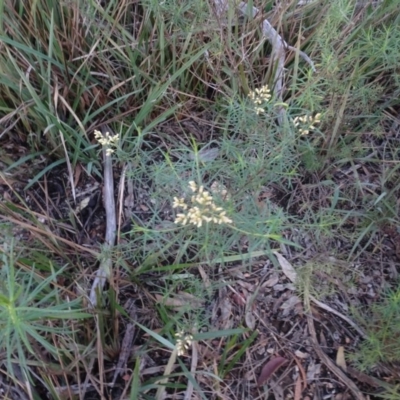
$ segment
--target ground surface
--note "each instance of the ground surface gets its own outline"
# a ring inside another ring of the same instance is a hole
[[[400,176],[399,169],[400,123],[398,53],[400,39],[397,4],[389,0],[381,2],[255,2],[260,9],[255,18],[243,18],[236,8],[220,16],[215,3],[198,1],[55,2],[40,0],[33,3],[8,1],[0,25],[0,242],[0,326],[6,334],[0,334],[0,395],[12,400],[63,399],[270,399],[400,399],[400,294],[398,282],[400,270]],[[285,50],[282,98],[270,97],[259,104],[253,101],[257,89],[275,86],[272,47],[259,27],[265,17],[294,48]],[[211,196],[226,223],[180,224],[177,215],[185,210],[173,203],[194,201],[190,182]],[[109,169],[94,130],[119,132]],[[109,261],[111,273],[93,308],[89,296],[95,275]],[[110,198],[115,200],[117,238],[107,247]],[[88,314],[64,318],[50,311],[68,307],[73,300]],[[296,50],[301,48],[316,63],[315,72]],[[312,130],[304,121],[316,121]],[[110,171],[114,184],[104,178]]]
[[[196,294],[182,283],[165,295],[165,273],[149,270],[133,282],[126,270],[119,271],[119,300],[131,318],[155,332],[164,325],[157,312],[157,305],[160,301],[173,313],[184,313],[197,324],[201,321],[201,326],[193,326],[193,332],[219,331],[246,327],[246,332],[227,344],[227,337],[195,342],[181,360],[188,370],[197,371],[197,382],[206,398],[245,399],[267,398],[272,399],[354,399],[357,392],[367,394],[379,393],[382,381],[394,385],[400,381],[398,365],[380,364],[365,374],[344,359],[343,352],[356,354],[359,343],[365,338],[363,317],[357,322],[355,311],[362,313],[396,282],[399,270],[399,235],[394,226],[387,225],[365,238],[363,251],[350,263],[345,256],[354,251],[354,243],[333,235],[317,245],[314,238],[298,229],[288,229],[281,234],[299,248],[288,245],[272,246],[273,258],[255,254],[240,262],[198,263],[185,269],[185,274],[201,282]],[[88,176],[85,171],[79,171],[75,182],[76,202],[73,201],[68,172],[65,168],[56,168],[28,190],[22,190],[29,178],[26,171],[8,187],[2,181],[2,199],[18,203],[17,192],[37,215],[50,216],[48,226],[56,235],[88,248],[96,249],[104,241],[105,223],[101,178]],[[168,362],[169,352],[148,344],[148,336],[133,326],[126,317],[121,317],[120,335],[114,351],[109,350],[106,363],[108,370],[104,376],[114,385],[109,398],[120,398],[132,372],[135,356],[140,355],[140,377],[144,380],[159,376]],[[127,180],[122,202],[117,188],[115,192],[116,201],[124,207],[119,244],[124,250],[125,263],[133,270],[138,266],[128,258],[133,225],[148,226],[152,224],[154,183],[142,177]],[[284,194],[273,186],[265,186],[258,193],[257,205],[261,208],[276,204],[298,218],[306,207],[321,208],[330,188],[316,188],[315,184],[303,182],[299,179],[291,191]],[[257,386],[261,371],[269,360],[283,356],[283,364],[268,380],[268,386]],[[371,180],[380,173],[373,164],[358,164],[359,178]],[[335,172],[333,179],[343,185],[352,180],[352,171],[344,168]],[[159,220],[172,224],[174,212],[170,204],[165,204],[159,211]],[[29,230],[23,229],[15,233],[18,240],[31,241]],[[183,392],[175,387],[166,398],[183,398]],[[245,254],[248,243],[245,234],[237,245]],[[72,211],[77,224],[76,228],[65,222]],[[89,384],[85,398],[98,398]],[[245,340],[250,341],[244,353],[235,358]],[[210,375],[217,370],[222,378],[218,385]],[[122,170],[115,168],[114,175],[116,182],[121,178]],[[176,362],[171,369],[178,372],[181,367]],[[177,383],[186,378],[177,377],[171,381]],[[166,124],[167,129],[176,130],[175,126]],[[233,363],[224,373],[224,365]],[[93,270],[89,267],[86,272],[89,277]],[[326,189],[325,194],[315,192]],[[157,248],[148,243],[149,249]]]

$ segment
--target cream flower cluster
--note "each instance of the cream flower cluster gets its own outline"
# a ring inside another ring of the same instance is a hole
[[[205,191],[203,186],[196,187],[198,186],[194,181],[190,181],[189,184],[190,189],[193,193],[191,200],[192,205],[190,208],[184,198],[174,197],[173,208],[180,208],[186,212],[184,213],[178,213],[175,220],[175,223],[184,225],[191,224],[201,228],[203,221],[207,223],[212,222],[218,224],[228,224],[233,223],[231,219],[227,217],[225,212],[222,207],[217,207],[214,202],[212,197],[209,192]]]
[[[176,333],[175,337],[177,338],[176,345],[177,352],[178,356],[182,356],[192,343],[194,337],[190,334],[185,334],[183,331]]]
[[[109,135],[111,134],[107,131],[103,137],[103,135],[100,131],[96,130],[95,129],[94,134],[94,135],[96,139],[102,146],[106,146],[106,155],[109,156],[115,151],[113,150],[115,149],[111,148],[116,146],[119,139],[119,135],[118,134],[114,135]]]
[[[251,101],[252,101],[257,115],[264,112],[264,108],[260,106],[267,102],[271,99],[271,94],[268,85],[264,85],[259,89],[255,89],[254,91],[250,91],[248,95]]]
[[[310,131],[311,130],[315,129],[314,125],[320,123],[320,120],[321,114],[319,113],[314,116],[316,117],[306,116],[299,116],[294,118],[293,122],[296,127],[300,125],[299,131],[301,135],[307,135]]]

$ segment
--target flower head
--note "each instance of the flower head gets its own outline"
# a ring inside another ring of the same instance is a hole
[[[316,117],[306,116],[298,116],[293,119],[293,122],[296,127],[298,127],[299,131],[301,135],[306,135],[312,130],[316,129],[317,128],[313,125],[320,123],[320,120],[321,114],[319,113],[314,116]]]
[[[258,89],[257,88],[249,93],[248,96],[252,102],[254,107],[254,109],[257,115],[263,113],[265,108],[261,107],[271,99],[271,94],[268,85],[265,85]]]
[[[213,198],[208,191],[204,190],[203,185],[199,186],[193,181],[189,181],[189,187],[193,194],[191,197],[191,203],[190,208],[183,198],[174,198],[173,208],[181,208],[186,213],[178,213],[175,220],[175,223],[184,225],[191,224],[201,228],[203,222],[210,223],[210,222],[218,224],[228,224],[232,223],[232,220],[226,216],[226,212],[222,208],[215,205]]]
[[[183,209],[187,209],[187,204],[185,202],[184,198],[180,198],[174,197],[173,208],[177,208],[179,207]]]
[[[186,334],[182,331],[178,332],[175,336],[177,338],[176,345],[178,356],[182,356],[192,343],[194,337],[190,334]]]
[[[106,147],[106,155],[109,156],[115,151],[113,150],[115,149],[111,148],[116,146],[119,139],[119,135],[118,134],[114,135],[110,135],[110,134],[111,133],[107,132],[103,135],[100,131],[96,130],[95,129],[94,134],[94,135],[96,139],[102,146]]]

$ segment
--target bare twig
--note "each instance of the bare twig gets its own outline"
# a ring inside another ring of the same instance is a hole
[[[128,166],[129,165],[125,165],[122,171],[122,172],[119,184],[118,195],[118,228],[119,226],[118,232],[117,243],[119,243],[120,239],[120,235],[122,223],[122,219],[124,206],[124,193],[125,187],[126,173]],[[130,181],[128,184],[129,185]]]
[[[264,19],[262,23],[262,32],[263,34],[273,47],[271,58],[275,71],[274,78],[274,92],[279,103],[282,102],[284,72],[285,50],[287,44],[267,19]],[[250,8],[245,2],[241,2],[238,7],[242,15],[253,18],[260,12],[255,6]]]
[[[196,372],[198,361],[198,354],[197,345],[198,345],[196,341],[192,341],[192,350],[191,367],[190,371],[194,379],[194,377]],[[194,390],[193,385],[191,381],[189,379],[187,386],[187,388],[184,395],[184,400],[192,400],[193,388]]]
[[[318,306],[323,309],[339,317],[345,321],[357,331],[363,339],[366,339],[367,337],[366,333],[348,317],[340,313],[340,312],[325,304],[316,299],[314,296],[310,295],[310,299]]]
[[[316,299],[314,296],[310,295],[304,299],[308,301],[313,301],[316,305],[325,310],[339,317],[345,321],[357,331],[364,340],[367,336],[366,333],[354,322],[349,318],[338,311]],[[297,283],[297,273],[291,264],[278,252],[274,251],[274,253],[278,260],[281,266],[284,273],[293,283]]]
[[[165,399],[166,384],[167,383],[169,378],[168,377],[171,373],[173,371],[175,362],[177,358],[178,353],[178,349],[176,347],[172,352],[165,368],[163,376],[165,376],[165,378],[163,378],[153,383],[160,385],[157,390],[155,398],[157,399],[155,400],[161,400]]]
[[[96,306],[97,302],[97,293],[101,292],[105,284],[107,278],[109,278],[111,274],[112,261],[110,252],[114,245],[116,236],[116,216],[114,194],[114,186],[111,155],[106,155],[106,149],[104,146],[103,150],[104,172],[104,204],[106,212],[106,227],[105,244],[103,251],[107,257],[101,261],[100,266],[96,273],[92,286],[89,299],[92,307]],[[105,134],[106,130],[104,128],[102,134]]]
[[[284,66],[286,54],[286,50],[290,50],[298,52],[301,57],[309,64],[314,72],[316,71],[314,64],[310,58],[303,52],[292,46],[289,46],[267,19],[264,19],[262,23],[262,32],[265,37],[271,44],[273,49],[271,58],[275,73],[274,74],[274,91],[277,102],[279,104],[278,108],[279,122],[282,123],[285,110],[284,106],[279,103],[283,103],[284,79]],[[242,15],[253,18],[260,12],[256,7],[249,7],[247,3],[241,1],[238,6],[239,11]],[[228,0],[214,0],[215,8],[219,17],[221,17],[228,11]]]
[[[343,383],[353,394],[355,399],[361,400],[365,400],[365,397],[352,380],[350,380],[342,370],[336,366],[332,360],[324,353],[318,342],[314,324],[313,317],[308,313],[307,317],[308,327],[314,349],[320,359],[332,373],[338,377]],[[305,300],[309,310],[310,308],[310,300],[306,295]]]
[[[289,46],[267,19],[264,19],[262,23],[262,32],[273,48],[271,57],[271,61],[274,68],[274,92],[278,103],[283,103],[284,77],[284,66],[286,54],[286,48],[297,52],[298,50],[294,46]],[[250,8],[245,2],[240,2],[238,8],[242,15],[253,18],[259,13],[259,10],[255,7]],[[299,50],[299,55],[309,63],[313,71],[316,72],[315,67],[311,59],[303,52]],[[278,109],[279,121],[281,124],[283,121],[283,116],[285,112],[283,105],[280,105]]]
[[[28,394],[24,393],[27,392],[29,393],[29,389],[25,387],[25,392],[23,391],[23,383],[24,381],[21,374],[21,377],[19,385],[19,386],[8,383],[7,382],[3,377],[4,376],[0,375],[0,390],[7,396],[4,398],[26,400],[30,400],[31,397]],[[10,396],[12,397],[7,397]]]
[[[126,329],[123,340],[121,346],[120,353],[117,365],[114,374],[111,385],[111,387],[114,387],[117,378],[123,371],[128,361],[132,351],[132,345],[135,333],[135,323],[129,322],[126,327]],[[129,299],[124,307],[126,311],[128,311],[130,317],[132,321],[136,321],[136,308],[134,299]]]
[[[115,204],[114,195],[114,186],[112,166],[112,161],[111,156],[106,156],[106,149],[103,149],[104,167],[104,203],[106,211],[106,221],[107,223],[105,239],[107,246],[113,246],[115,241],[117,225],[116,224]]]

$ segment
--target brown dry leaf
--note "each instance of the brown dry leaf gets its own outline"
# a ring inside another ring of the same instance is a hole
[[[198,158],[198,160],[204,163],[213,161],[218,157],[219,153],[219,149],[217,148],[206,148],[210,146],[206,146],[196,153],[195,153],[191,151],[189,155],[190,160],[194,160]],[[214,182],[211,188],[213,188],[214,183],[216,183],[216,185],[221,185],[220,187],[224,188],[224,185],[217,182]]]
[[[307,386],[307,380],[306,373],[302,364],[297,358],[294,358],[295,361],[299,370],[300,375],[299,378],[301,385],[301,391],[305,390]]]
[[[342,370],[346,371],[347,369],[346,361],[345,359],[344,346],[339,346],[336,357],[336,363]]]
[[[273,393],[273,396],[274,400],[285,400],[285,397],[283,388],[281,384],[278,383],[280,382],[275,382],[272,378],[271,380],[271,386],[270,388]]]
[[[78,184],[81,176],[82,170],[82,168],[80,164],[77,164],[74,171],[74,187],[77,187]]]
[[[307,353],[303,352],[299,350],[296,350],[294,354],[297,355],[295,356],[301,359],[307,359],[310,355]]]
[[[82,93],[81,102],[82,107],[90,107],[91,103],[91,101],[89,95],[87,91],[86,91]],[[66,97],[64,96],[63,96],[64,98]]]
[[[254,330],[255,326],[256,319],[255,318],[253,314],[251,309],[247,310],[246,309],[245,316],[245,320],[246,324],[250,329]]]
[[[95,100],[96,104],[100,107],[106,104],[107,97],[106,96],[102,88],[92,87],[92,93],[95,98]]]
[[[320,339],[319,342],[321,346],[326,348],[328,346],[326,338],[323,332],[324,331],[321,331],[319,337],[320,335]]]
[[[307,382],[311,382],[315,380],[317,375],[319,375],[321,371],[321,364],[317,364],[313,361],[311,361],[308,366],[307,372],[306,377],[307,375]]]
[[[264,210],[267,210],[267,204],[263,201],[256,199],[255,198],[255,202],[258,209],[260,213],[264,212]]]
[[[271,377],[271,375],[285,363],[289,360],[282,357],[275,357],[266,363],[262,369],[262,370],[257,380],[257,385],[259,386],[263,386],[267,380]]]
[[[209,276],[207,274],[202,266],[198,266],[198,270],[200,274],[204,284],[204,286],[206,289],[210,288],[211,284]]]
[[[8,177],[1,175],[0,176],[0,185],[5,185],[10,186],[15,183],[19,183],[19,181],[13,177]]]
[[[195,304],[199,306],[201,306],[204,304],[205,300],[206,299],[200,299],[197,297],[189,293],[181,291],[179,291],[177,297],[181,298],[185,301],[190,303],[191,304]]]
[[[294,309],[297,304],[301,303],[301,299],[297,296],[295,295],[293,295],[287,299],[279,308],[283,310],[283,317],[287,316],[290,312],[293,308]]]
[[[300,376],[299,375],[296,381],[294,395],[294,400],[301,400],[302,398],[302,384]]]
[[[244,288],[248,291],[250,292],[254,292],[255,290],[255,289],[254,285],[250,283],[239,279],[235,282],[240,286]]]
[[[233,297],[231,297],[234,303],[239,306],[244,306],[246,305],[246,301],[245,297],[241,294],[240,293],[236,293],[231,296]]]
[[[271,277],[261,285],[262,288],[267,287],[272,287],[276,285],[279,281],[279,277],[277,273],[273,273]]]
[[[274,255],[277,257],[278,261],[282,268],[283,273],[284,273],[289,280],[293,283],[295,283],[297,278],[297,274],[293,267],[281,254],[276,251],[273,251]]]
[[[245,295],[247,297],[245,313],[245,320],[246,324],[249,328],[253,330],[254,329],[256,324],[256,320],[253,314],[253,310],[254,311],[256,307],[256,303],[255,303],[258,292],[258,289],[254,291],[254,292],[251,296]],[[241,290],[244,291],[244,289]]]
[[[222,329],[230,329],[232,326],[232,322],[231,318],[232,314],[232,305],[228,298],[224,298],[219,304],[219,307],[221,311],[220,317],[220,321]]]

